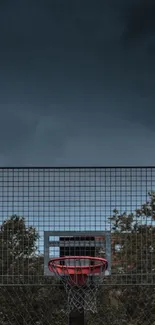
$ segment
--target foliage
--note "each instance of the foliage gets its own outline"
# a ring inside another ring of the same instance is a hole
[[[145,204],[143,204],[141,208],[136,210],[135,212],[128,215],[124,212],[121,216],[117,210],[114,210],[114,213],[111,219],[113,227],[112,242],[113,261],[114,265],[114,270],[116,270],[117,266],[121,273],[129,274],[138,276],[142,276],[142,274],[149,276],[150,273],[150,282],[152,279],[152,274],[155,273],[155,226],[154,219],[155,213],[154,209],[155,203],[155,192],[149,193],[149,201]],[[136,282],[141,281],[136,278]],[[147,284],[148,282],[148,278],[146,278]],[[116,249],[117,246],[120,249]]]
[[[26,227],[25,218],[15,215],[14,215],[9,218],[2,223],[0,234],[0,265],[1,283],[8,283],[9,280],[15,282],[15,280],[19,281],[19,274],[23,275],[24,273],[28,274],[28,267],[31,268],[31,260],[33,259],[37,248],[36,243],[39,236],[35,228],[31,227],[33,226]]]
[[[93,315],[87,314],[87,324],[91,325],[108,324],[121,325],[128,324],[145,325],[154,324],[155,320],[155,313],[154,309],[155,301],[155,289],[153,285],[146,285],[153,283],[155,272],[155,193],[149,193],[149,200],[133,213],[128,214],[126,213],[121,214],[115,209],[111,218],[112,228],[112,252],[113,274],[101,288],[98,294],[98,314]],[[52,324],[63,325],[69,323],[63,311],[65,305],[66,297],[63,288],[55,284],[55,280],[51,278],[47,280],[43,275],[43,256],[37,256],[37,241],[39,237],[35,228],[26,226],[25,218],[14,215],[2,223],[0,234],[0,256],[1,284],[4,283],[0,288],[0,324],[5,325],[15,325],[19,324],[28,325],[47,325]],[[132,280],[141,285],[127,285]],[[8,283],[17,285],[5,286],[3,285]]]
[[[6,325],[10,324],[14,325],[19,324],[30,325],[34,324],[37,325],[41,324],[46,325],[50,323],[63,324],[64,317],[61,316],[60,311],[64,305],[64,293],[62,288],[47,285],[46,280],[43,275],[43,256],[39,256],[36,254],[37,250],[37,241],[39,236],[35,228],[31,227],[26,227],[25,218],[14,215],[4,221],[1,227],[0,239],[1,283],[4,285],[0,287],[0,324]],[[42,285],[37,286],[36,283],[41,283]],[[52,280],[47,282],[51,285]]]

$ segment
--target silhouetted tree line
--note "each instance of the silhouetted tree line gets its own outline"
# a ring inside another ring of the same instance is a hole
[[[155,234],[155,192],[149,193],[149,200],[141,208],[130,214],[125,213],[121,214],[115,209],[111,218],[112,230],[112,272],[111,276],[105,278],[105,284],[102,285],[98,293],[98,314],[87,313],[86,318],[89,325],[110,324],[146,325],[150,324],[155,325]],[[35,228],[31,226],[27,227],[24,217],[13,215],[2,223],[0,233],[0,325],[32,325],[67,324],[68,320],[63,311],[65,307],[66,299],[63,286],[59,286],[55,278],[45,278],[43,274],[43,255],[36,255],[37,249],[37,243],[39,236]]]

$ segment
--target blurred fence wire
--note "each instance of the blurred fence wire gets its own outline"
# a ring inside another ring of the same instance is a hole
[[[86,322],[90,324],[120,324],[155,325],[155,193],[155,167],[117,167],[65,168],[0,168],[0,175],[0,310],[0,324],[4,325],[13,324],[28,325],[64,324],[68,321],[63,311],[67,299],[62,286],[52,277],[44,277],[44,232],[49,230],[58,231],[95,231],[99,230],[111,231],[111,244],[112,266],[111,275],[106,278],[98,293],[98,313],[94,315],[90,314],[86,315]]]

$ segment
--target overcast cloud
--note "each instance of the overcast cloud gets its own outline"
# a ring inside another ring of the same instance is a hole
[[[98,2],[82,0],[67,1],[53,0],[9,1],[5,0],[0,3],[0,38],[1,42],[0,59],[0,166],[20,166],[91,165],[153,165],[155,160],[155,130],[154,126],[155,114],[154,106],[155,102],[154,88],[155,62],[155,2],[150,0],[118,1],[113,0],[106,2],[98,0]]]

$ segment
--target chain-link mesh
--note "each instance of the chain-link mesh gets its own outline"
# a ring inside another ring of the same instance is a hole
[[[85,315],[86,324],[93,325],[97,324],[132,325],[155,325],[155,319],[155,190],[155,168],[151,167],[135,168],[83,168],[0,168],[0,219],[1,223],[0,236],[0,325],[31,325],[68,324],[68,317],[63,313],[68,299],[63,287],[52,277],[44,277],[44,231],[53,230],[93,231],[100,230],[111,232],[111,251],[112,263],[111,274],[99,288],[97,295],[97,312],[93,314],[87,311]]]
[[[52,325],[50,324],[63,325],[68,324],[68,317],[64,312],[67,297],[62,289],[58,287],[54,288],[48,287],[14,287],[10,287],[0,288],[0,299],[1,303],[0,308],[0,324],[5,325],[22,325],[20,324],[29,325]],[[101,324],[128,325],[155,325],[155,287],[151,286],[146,286],[142,287],[138,286],[131,286],[127,288],[123,287],[117,287],[105,286],[98,292],[97,299],[97,313],[94,314],[89,312],[85,312],[85,318],[86,324],[94,325]]]

